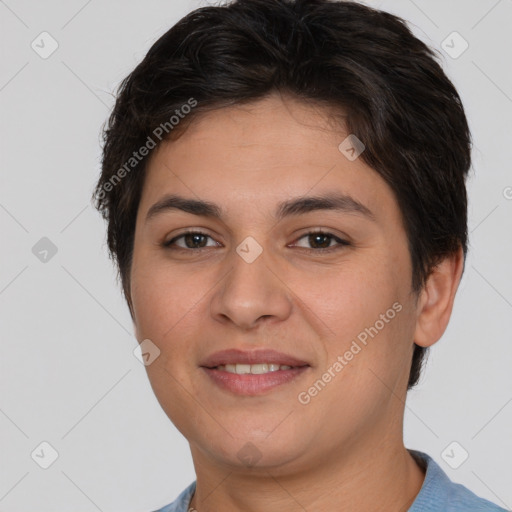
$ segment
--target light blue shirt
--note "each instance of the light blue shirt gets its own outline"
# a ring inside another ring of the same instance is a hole
[[[463,485],[452,482],[438,464],[427,454],[414,450],[408,451],[424,462],[426,469],[426,475],[420,491],[408,512],[506,512],[506,510],[476,495]],[[188,512],[191,499],[195,490],[196,483],[194,480],[178,497],[174,502],[154,512]]]

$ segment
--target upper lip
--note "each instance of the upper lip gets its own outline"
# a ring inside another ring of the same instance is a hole
[[[200,366],[210,368],[214,368],[221,365],[240,363],[243,364],[249,364],[268,363],[291,366],[293,367],[310,366],[307,362],[296,358],[287,354],[270,349],[258,349],[247,351],[236,349],[227,349],[210,355],[202,362]]]

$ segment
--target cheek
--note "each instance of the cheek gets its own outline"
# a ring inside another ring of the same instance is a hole
[[[338,373],[344,377],[336,381],[343,386],[362,386],[366,388],[376,377],[369,370],[373,370],[375,374],[389,380],[407,369],[410,348],[412,344],[413,316],[408,305],[410,299],[408,285],[409,281],[405,273],[409,270],[407,265],[396,265],[396,258],[374,258],[362,264],[360,260],[357,266],[348,263],[335,271],[315,276],[314,287],[310,287],[311,279],[304,278],[301,286],[297,285],[297,294],[309,308],[303,308],[314,313],[313,317],[325,336],[325,347],[326,353],[322,365],[329,369],[342,355],[344,368]]]
[[[395,301],[399,300],[401,293],[395,281],[396,277],[390,273],[385,265],[372,263],[363,264],[349,261],[338,267],[315,273],[313,277],[309,274],[304,274],[298,279],[294,279],[294,294],[314,313],[317,320],[330,337],[342,340],[348,340],[355,336],[366,327],[372,325],[379,319],[379,315],[389,309]]]
[[[141,263],[134,267],[131,277],[131,290],[137,336],[137,340],[150,339],[163,351],[167,351],[168,339],[182,330],[180,319],[184,319],[193,307],[194,297],[190,296],[190,287],[181,286],[179,272],[166,272],[164,268],[147,259],[143,261],[141,257]]]
[[[190,365],[183,364],[194,360],[193,345],[189,342],[197,332],[197,308],[202,306],[201,297],[205,295],[202,285],[195,288],[184,282],[183,276],[175,269],[171,272],[150,262],[146,265],[139,265],[132,275],[132,296],[138,340],[150,339],[159,349],[161,354],[150,364],[145,367],[149,380],[155,395],[163,409],[180,431],[190,420],[190,396],[196,396],[197,392],[190,374]]]

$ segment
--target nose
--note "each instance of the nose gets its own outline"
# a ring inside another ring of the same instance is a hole
[[[284,281],[280,279],[278,269],[266,256],[265,251],[252,262],[242,257],[234,250],[229,262],[231,269],[212,297],[210,309],[213,318],[223,323],[231,322],[241,329],[248,330],[255,328],[262,322],[268,322],[272,320],[281,321],[286,320],[290,314],[292,307],[291,292]]]

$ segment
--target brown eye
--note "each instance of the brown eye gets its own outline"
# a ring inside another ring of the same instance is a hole
[[[346,241],[337,237],[331,233],[320,231],[315,231],[306,234],[298,239],[300,240],[307,239],[307,243],[311,247],[303,247],[310,251],[320,252],[323,251],[328,251],[337,249],[341,246],[346,246],[351,245]],[[333,241],[338,243],[335,245],[331,245]]]
[[[201,249],[207,247],[206,240],[211,237],[203,233],[194,231],[190,231],[182,234],[174,238],[169,241],[164,243],[164,247],[171,248],[175,245],[177,248],[186,250],[189,249]],[[184,246],[176,243],[176,241],[183,239]]]

